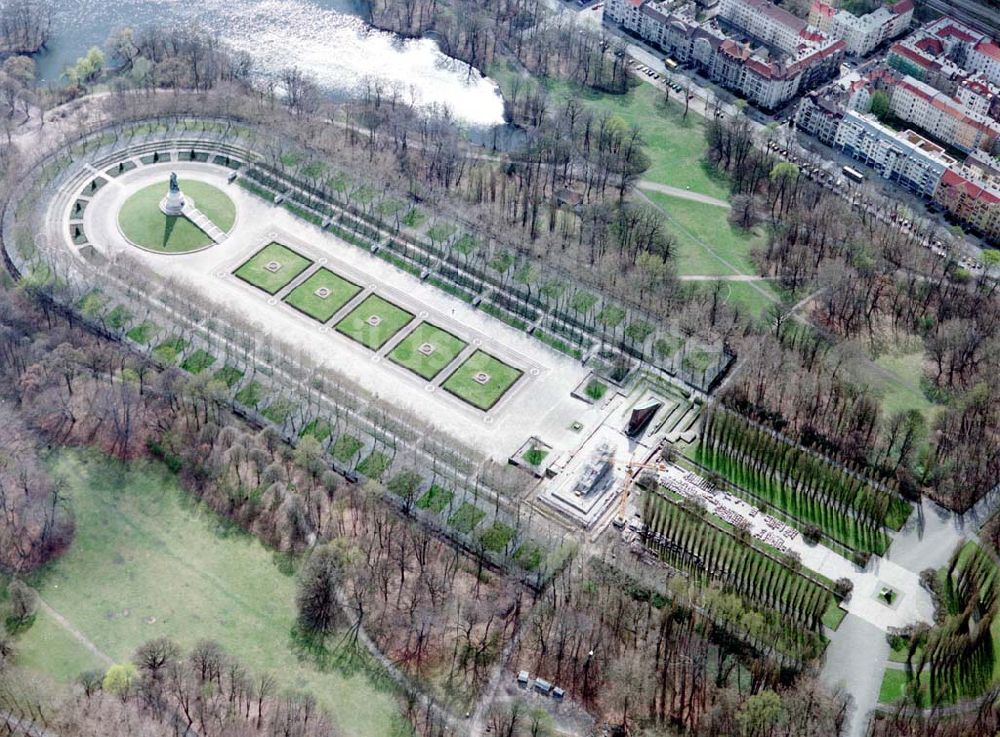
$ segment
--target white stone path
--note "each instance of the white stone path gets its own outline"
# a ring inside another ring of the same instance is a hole
[[[205,215],[193,205],[189,201],[185,201],[183,208],[181,212],[186,217],[195,225],[209,236],[216,244],[220,243],[226,238],[226,234]]]

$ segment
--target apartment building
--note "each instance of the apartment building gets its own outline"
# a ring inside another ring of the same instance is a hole
[[[718,16],[763,43],[777,48],[787,53],[795,53],[806,36],[808,25],[805,21],[766,0],[720,0],[718,7]]]
[[[945,153],[943,148],[913,131],[909,130],[898,133],[880,124],[873,116],[855,111],[847,111],[837,130],[834,146],[855,159],[871,167],[884,178],[896,182],[918,194],[928,197],[933,196],[945,171],[957,163],[955,159]]]
[[[769,24],[754,26],[763,36],[760,40],[777,48],[784,46],[790,50],[776,53],[768,48],[731,38],[714,22],[700,24],[695,21],[693,13],[678,13],[667,11],[664,4],[645,0],[607,0],[604,9],[604,17],[663,49],[681,63],[697,66],[714,81],[738,93],[757,106],[769,109],[777,107],[800,92],[818,85],[836,74],[844,53],[844,43],[807,27],[805,22],[761,0],[721,0],[720,7],[726,2],[734,18],[747,22],[743,6],[760,9],[768,6]],[[794,43],[784,34],[793,30],[797,39]],[[759,38],[757,33],[747,29],[747,35]]]
[[[991,40],[984,40],[976,44],[969,50],[966,62],[966,67],[970,72],[981,74],[993,84],[1000,84],[1000,47]]]
[[[977,114],[986,116],[996,121],[1000,121],[1000,88],[993,85],[984,76],[980,75],[962,80],[956,91],[956,99],[969,110]]]
[[[943,174],[933,199],[966,226],[994,242],[1000,241],[1000,191],[995,184],[978,176],[964,167],[958,171],[950,169]]]
[[[975,46],[991,41],[988,37],[952,19],[945,17],[931,23],[903,39],[892,44],[887,57],[887,63],[902,73],[924,82],[945,88],[970,75],[966,68]]]
[[[883,6],[863,16],[857,16],[845,10],[838,10],[834,5],[823,0],[814,0],[810,8],[809,23],[832,36],[845,42],[847,53],[865,57],[882,43],[900,35],[907,30],[912,20],[914,9],[913,0],[902,0],[890,6]]]
[[[937,139],[966,152],[978,149],[989,151],[1000,136],[1000,124],[985,115],[972,111],[959,101],[916,79],[906,76],[891,89],[890,110],[897,118],[913,124]]]

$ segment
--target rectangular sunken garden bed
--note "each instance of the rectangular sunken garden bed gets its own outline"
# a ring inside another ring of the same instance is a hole
[[[234,273],[239,278],[271,295],[275,294],[292,281],[312,264],[311,260],[276,242],[272,242],[263,248],[239,267]]]
[[[403,339],[389,355],[390,360],[409,369],[423,378],[429,380],[433,378],[456,358],[467,345],[465,341],[429,323],[422,323]]]
[[[342,307],[361,291],[361,287],[343,278],[326,268],[320,268],[297,287],[290,292],[285,299],[288,304],[319,322],[326,322]]]
[[[375,295],[370,295],[335,326],[338,331],[372,350],[378,350],[414,318],[412,314]]]
[[[471,356],[448,377],[442,386],[448,391],[483,411],[490,409],[517,381],[524,372],[503,362],[480,349]]]

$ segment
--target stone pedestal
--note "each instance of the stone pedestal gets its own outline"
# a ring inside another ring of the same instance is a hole
[[[178,216],[182,215],[185,204],[185,197],[181,191],[179,189],[169,191],[167,196],[160,203],[161,210],[168,216]]]

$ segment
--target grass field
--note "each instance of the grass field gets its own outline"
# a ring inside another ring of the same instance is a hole
[[[338,461],[344,464],[350,463],[364,446],[360,440],[351,435],[345,433],[339,436],[335,442],[330,446],[330,454]]]
[[[720,199],[728,199],[729,183],[711,168],[705,157],[707,150],[703,118],[692,112],[684,120],[683,105],[673,99],[664,105],[663,94],[647,84],[641,84],[624,95],[601,93],[569,83],[545,80],[546,87],[561,102],[573,96],[599,115],[607,113],[617,116],[628,126],[636,125],[640,130],[645,144],[645,152],[650,160],[650,167],[641,174],[642,178],[690,190]],[[510,80],[512,73],[508,68],[490,71],[503,84]]]
[[[382,346],[413,319],[413,315],[376,295],[370,295],[335,326],[338,331],[370,349],[377,350]],[[377,316],[380,321],[376,324],[368,322]]]
[[[320,322],[326,322],[342,307],[361,291],[361,287],[348,281],[326,268],[320,268],[286,296],[285,300],[288,304]],[[315,294],[320,289],[326,289],[329,293],[325,297]]]
[[[451,502],[454,496],[453,492],[436,485],[432,485],[417,502],[416,506],[421,509],[425,509],[439,514],[444,511]]]
[[[512,387],[521,376],[523,372],[502,362],[484,351],[478,350],[471,356],[448,377],[443,386],[446,390],[482,410],[488,410]],[[489,379],[484,383],[479,383],[474,378],[481,372],[487,374]]]
[[[256,539],[235,529],[224,520],[193,502],[159,464],[137,463],[126,469],[102,456],[66,451],[55,455],[51,469],[66,479],[76,522],[76,534],[70,550],[30,579],[43,598],[98,648],[119,663],[128,659],[141,642],[165,635],[187,648],[202,639],[215,640],[253,671],[273,673],[282,689],[308,690],[329,711],[342,733],[367,737],[396,737],[405,732],[393,698],[359,670],[348,676],[343,669],[320,670],[293,652],[290,634],[295,621],[295,577],[287,559],[263,547]],[[22,637],[18,647],[22,661],[68,684],[81,669],[98,666],[92,655],[44,616]]]
[[[312,261],[281,244],[272,242],[260,250],[238,268],[234,273],[239,278],[272,295],[279,291],[292,281],[310,266]],[[272,261],[280,265],[275,272],[266,268]]]
[[[128,240],[137,245],[156,251],[167,253],[184,253],[211,245],[212,241],[204,232],[184,217],[173,217],[165,215],[160,209],[159,204],[167,192],[167,180],[142,189],[130,196],[124,203],[118,213],[119,226]],[[183,193],[190,196],[199,210],[224,232],[228,232],[233,226],[236,215],[235,206],[230,198],[216,187],[200,181],[179,181]]]
[[[193,374],[198,374],[209,369],[215,363],[216,358],[203,349],[197,349],[182,362],[181,368]]]
[[[465,341],[429,323],[422,323],[407,336],[388,356],[391,360],[409,369],[425,379],[432,379],[456,358],[467,345]],[[432,346],[434,351],[427,356],[419,350],[424,343]]]

